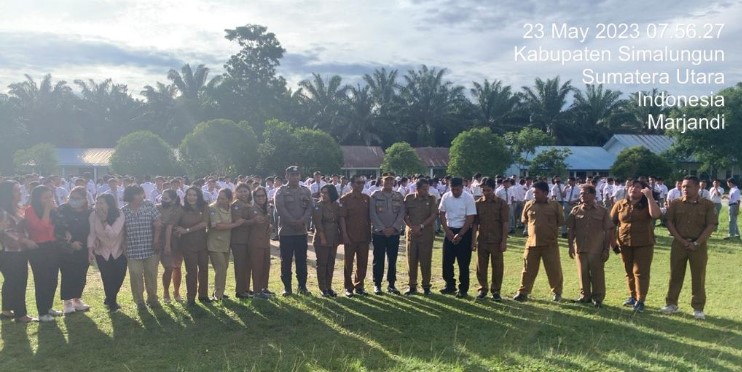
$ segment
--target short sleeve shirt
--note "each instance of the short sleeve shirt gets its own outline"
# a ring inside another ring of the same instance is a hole
[[[498,197],[488,200],[484,197],[480,197],[476,203],[477,216],[475,220],[478,225],[478,229],[477,242],[481,244],[488,243],[499,244],[502,240],[503,236],[502,232],[503,224],[509,221],[509,206],[505,201]]]
[[[676,200],[671,203],[668,209],[666,217],[667,221],[672,222],[678,232],[683,238],[690,239],[697,239],[707,226],[714,226],[718,225],[718,217],[713,203],[707,199],[703,198],[699,197],[694,200],[690,200],[685,197]]]
[[[578,253],[601,253],[605,246],[605,235],[613,226],[609,213],[606,209],[599,205],[587,205],[583,203],[574,207],[567,219],[567,227],[575,233],[575,247]]]
[[[449,228],[461,228],[464,224],[467,216],[475,216],[477,212],[475,202],[473,196],[470,194],[463,191],[459,198],[454,197],[451,191],[448,191],[442,196],[438,210],[445,213],[446,221]]]
[[[530,247],[557,245],[559,227],[564,223],[563,209],[560,203],[556,201],[549,200],[539,203],[534,200],[526,203],[523,210],[521,218],[522,222],[527,226],[528,234],[526,245]]]
[[[145,259],[154,255],[155,251],[153,246],[154,232],[154,228],[153,223],[161,217],[155,205],[148,201],[144,201],[137,211],[132,210],[129,205],[123,206],[122,211],[125,217],[126,243],[126,256],[130,259]]]
[[[229,252],[231,232],[231,230],[218,230],[215,228],[217,224],[228,224],[232,222],[231,210],[220,208],[214,204],[209,207],[209,227],[207,245],[209,252]]]
[[[623,199],[615,203],[611,211],[611,218],[613,222],[617,227],[618,232],[617,239],[620,246],[636,247],[654,245],[655,241],[653,221],[650,215],[648,207],[637,209],[628,199]]]
[[[345,219],[347,233],[352,243],[367,243],[371,241],[371,228],[369,214],[370,197],[364,193],[356,194],[352,192],[340,197],[340,216]]]

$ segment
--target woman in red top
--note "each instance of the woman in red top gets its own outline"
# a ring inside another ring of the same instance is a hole
[[[29,260],[34,277],[36,303],[40,321],[47,322],[53,321],[55,316],[62,316],[63,312],[52,309],[58,281],[60,253],[54,232],[54,221],[56,213],[54,198],[51,190],[47,187],[42,185],[34,188],[31,195],[30,204],[25,211],[24,223],[28,237],[39,247],[28,252]]]
[[[35,243],[25,237],[20,230],[23,217],[22,210],[18,207],[21,200],[21,192],[20,185],[14,181],[2,181],[0,185],[0,270],[4,277],[2,288],[2,318],[15,318],[16,322],[27,323],[35,320],[28,316],[25,301],[26,290],[28,275],[28,258],[27,249],[35,247]]]

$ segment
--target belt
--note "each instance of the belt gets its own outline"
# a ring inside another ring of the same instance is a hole
[[[739,204],[739,202],[734,202],[736,203],[729,203],[729,206],[731,206]]]

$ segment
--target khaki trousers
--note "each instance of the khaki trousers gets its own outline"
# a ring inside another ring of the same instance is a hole
[[[250,280],[250,273],[251,273],[248,255],[248,248],[247,244],[234,244],[229,248],[231,248],[234,261],[233,265],[235,277],[235,284],[236,288],[235,293],[239,294],[247,292],[249,290]]]
[[[688,263],[690,264],[692,287],[691,304],[694,310],[699,310],[703,312],[706,300],[705,285],[706,267],[708,259],[708,252],[706,244],[702,244],[694,251],[688,251],[678,242],[674,240],[671,247],[670,266],[670,278],[668,291],[665,304],[678,306],[678,298],[682,288]]]
[[[363,289],[368,266],[369,242],[363,242],[359,243],[344,244],[344,286],[346,290]],[[355,277],[353,275],[353,265],[357,257]]]
[[[249,266],[253,283],[253,292],[257,294],[268,287],[268,277],[270,262],[270,247],[265,248],[261,247],[255,247],[249,246],[247,251],[248,255]],[[247,285],[249,289],[249,280],[248,278]]]
[[[621,256],[623,261],[626,274],[628,288],[631,296],[641,302],[645,301],[648,292],[650,281],[650,273],[654,247],[652,244],[648,246],[621,247]]]
[[[157,279],[160,256],[156,254],[145,259],[127,259],[127,265],[129,270],[129,274],[132,293],[135,303],[140,304],[145,302],[143,296],[145,288],[147,293],[147,302],[158,302],[157,291]]]
[[[503,252],[500,251],[499,244],[491,243],[478,245],[477,252],[477,258],[476,275],[480,286],[478,291],[487,293],[488,287],[488,270],[490,262],[492,264],[492,270],[491,285],[489,288],[490,293],[495,294],[495,293],[500,294],[504,272],[504,267]]]
[[[186,272],[187,299],[194,300],[197,296],[200,298],[208,297],[208,270],[209,254],[205,247],[199,249],[193,248],[186,248],[182,250],[185,264]]]
[[[337,251],[337,246],[331,247],[316,245],[315,248],[317,269],[318,287],[323,291],[331,289]]]
[[[524,255],[524,265],[521,277],[521,285],[518,291],[519,293],[530,294],[539,270],[541,259],[544,263],[544,266],[552,293],[561,295],[563,287],[563,275],[561,267],[559,250],[557,244],[546,246],[525,247]]]
[[[214,298],[220,299],[223,297],[225,290],[227,274],[229,264],[230,252],[215,252],[209,251],[209,256],[215,273],[214,276]]]
[[[575,260],[577,267],[578,277],[580,285],[580,298],[591,299],[595,301],[602,302],[605,296],[605,279],[604,264],[601,253],[597,253],[578,252]]]
[[[432,257],[433,247],[433,239],[425,239],[409,240],[406,241],[406,246],[407,262],[409,278],[409,287],[414,289],[417,285],[418,277],[418,265],[422,276],[422,288],[431,288],[431,276]]]

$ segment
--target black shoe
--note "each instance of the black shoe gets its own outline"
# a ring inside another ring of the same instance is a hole
[[[331,289],[328,289],[327,291],[330,297],[337,297],[337,293]]]
[[[109,304],[107,305],[109,312],[113,313],[118,311],[121,307],[120,305],[114,302],[114,303]]]
[[[331,297],[328,291],[326,290],[322,290],[321,292],[321,296],[324,297]]]
[[[568,234],[566,233],[562,233],[561,236],[563,238],[567,238],[568,236]]]
[[[645,308],[644,302],[640,301],[637,301],[633,307],[636,312],[644,312]]]
[[[311,295],[311,292],[305,287],[299,287],[298,289],[298,293],[301,295]]]
[[[195,306],[196,306],[196,303],[195,299],[188,299],[186,303],[186,305],[190,307]]]
[[[225,294],[223,294],[221,298],[224,299],[228,299],[231,297]],[[215,295],[214,297],[216,297]]]
[[[593,305],[597,308],[601,308],[602,306],[602,301],[592,301]]]
[[[360,289],[356,289],[355,292],[358,295],[362,296],[366,296],[368,295],[368,291],[367,293],[364,288],[358,288]]]
[[[286,297],[293,295],[293,292],[289,289],[285,289],[282,294],[285,298]]]
[[[528,300],[528,295],[523,293],[518,293],[517,295],[513,297],[513,300],[520,302],[524,302]]]
[[[553,294],[552,299],[553,302],[561,302],[562,298],[561,294]]]
[[[345,292],[345,296],[350,298],[355,296],[354,295],[354,294],[352,290],[346,290]]]
[[[486,291],[479,291],[476,297],[476,299],[483,299],[485,298],[487,294]]]
[[[382,295],[383,292],[382,291],[381,286],[377,285],[375,285],[374,288],[374,294],[377,295]]]
[[[154,309],[158,309],[162,308],[162,306],[158,300],[153,300],[155,301],[148,301],[147,304],[150,308]]]
[[[466,292],[460,292],[460,291],[455,294],[456,299],[457,298],[466,298],[468,297],[468,293]]]
[[[213,302],[213,300],[211,298],[207,297],[200,297],[199,296],[198,301],[205,304],[209,304]]]
[[[387,292],[398,295],[401,294],[400,291],[393,286],[389,286],[387,289]]]
[[[522,234],[523,237],[528,237],[528,234],[525,230]]]
[[[275,293],[267,289],[264,289],[260,292],[263,294],[267,296],[274,296],[275,294]]]
[[[425,296],[429,296],[431,293],[431,289],[428,287],[424,288],[423,289],[423,295]]]
[[[409,296],[413,295],[418,294],[416,287],[411,287],[403,293],[405,296]]]
[[[243,299],[247,299],[252,297],[249,293],[245,292],[240,292],[242,293],[236,293],[236,298]]]
[[[441,292],[439,293],[446,295],[452,295],[456,293],[456,290],[452,288],[445,287],[439,291]]]
[[[591,299],[586,297],[580,297],[573,302],[578,303],[590,303],[591,301]]]
[[[492,296],[493,301],[500,302],[502,301],[502,298],[500,294],[498,293],[494,293]]]

